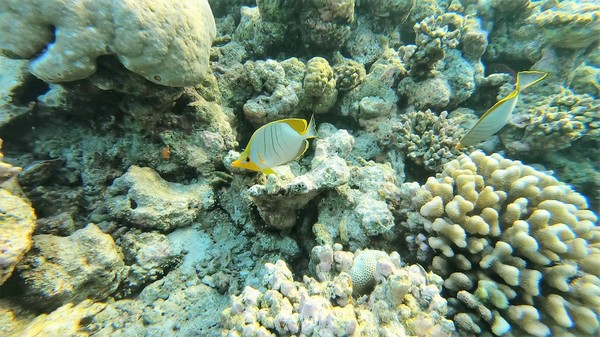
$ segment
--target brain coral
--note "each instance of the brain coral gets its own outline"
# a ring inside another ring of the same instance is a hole
[[[96,57],[114,53],[126,68],[155,83],[170,86],[182,86],[198,84],[207,70],[211,43],[216,34],[215,22],[207,0],[179,0],[157,1],[147,0],[131,1],[85,0],[75,2],[67,0],[48,1],[38,0],[5,0],[0,3],[0,52],[12,57],[33,58],[30,65],[32,73],[45,81],[52,82],[72,81],[88,77],[96,71]]]
[[[477,151],[468,156],[463,155],[445,165],[443,172],[435,178],[431,178],[412,195],[416,215],[424,225],[429,245],[437,253],[432,262],[433,271],[445,278],[445,290],[453,298],[448,301],[455,309],[454,321],[457,327],[468,335],[477,335],[490,329],[495,335],[522,336],[598,336],[600,329],[598,322],[600,310],[600,229],[597,225],[597,216],[587,208],[587,199],[550,175],[496,154],[489,156]]]

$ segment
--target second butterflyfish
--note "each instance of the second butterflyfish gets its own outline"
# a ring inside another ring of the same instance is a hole
[[[317,134],[314,118],[312,115],[309,123],[304,119],[290,118],[271,122],[257,129],[251,137],[245,149],[237,160],[232,163],[233,167],[246,169],[254,171],[262,172],[266,174],[276,174],[272,169],[276,167],[282,165],[302,156],[309,147],[308,139],[315,138]]]
[[[547,75],[547,73],[538,71],[522,71],[517,73],[517,79],[515,89],[506,97],[499,101],[483,114],[473,127],[464,135],[460,141],[459,146],[468,146],[476,144],[482,141],[496,133],[505,126],[517,104],[521,91],[543,80]]]

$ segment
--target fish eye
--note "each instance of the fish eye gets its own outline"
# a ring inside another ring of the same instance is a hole
[[[248,157],[246,157],[245,160],[246,162],[250,162],[250,158]]]

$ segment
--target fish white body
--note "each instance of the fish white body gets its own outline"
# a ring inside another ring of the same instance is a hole
[[[240,156],[240,158],[232,163],[233,167],[243,168],[270,174],[274,173],[273,168],[291,161],[299,157],[305,152],[308,147],[308,139],[316,137],[316,130],[313,116],[307,126],[307,120],[301,119],[287,119],[271,122],[259,128],[252,136],[245,150]]]
[[[536,71],[524,71],[517,74],[517,78],[516,87],[514,91],[491,107],[462,138],[460,141],[460,146],[468,146],[476,144],[484,140],[497,132],[504,127],[510,118],[513,111],[517,104],[519,97],[521,91],[545,78],[547,73]]]

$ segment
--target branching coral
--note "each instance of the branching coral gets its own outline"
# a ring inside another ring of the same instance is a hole
[[[424,111],[416,111],[408,112],[390,120],[389,122],[381,125],[377,133],[380,144],[388,148],[399,149],[414,163],[431,171],[439,171],[445,163],[457,157],[461,152],[455,147],[460,137],[460,130],[456,119],[448,119],[445,111],[438,116],[429,110]]]
[[[335,64],[333,68],[333,72],[336,83],[337,88],[341,91],[348,91],[354,88],[362,82],[366,74],[365,68],[362,64],[351,59],[347,59],[338,54],[335,60]]]
[[[508,160],[497,154],[489,156],[477,151],[468,156],[463,155],[445,165],[444,170],[437,178],[430,178],[418,190],[410,189],[415,211],[410,222],[423,224],[430,247],[437,253],[432,262],[433,270],[445,278],[445,289],[454,298],[450,301],[456,313],[454,320],[458,328],[471,336],[490,329],[495,335],[524,334],[535,336],[595,336],[599,333],[600,284],[598,263],[600,256],[600,229],[597,225],[597,216],[588,209],[585,198],[551,176],[515,161]]]
[[[460,32],[457,28],[461,25],[454,25],[455,21],[461,17],[453,13],[440,16],[431,16],[414,25],[414,29],[416,36],[415,45],[409,45],[400,49],[402,59],[408,65],[410,76],[418,80],[430,76],[432,70],[436,63],[444,58],[446,48],[455,49],[459,43]],[[452,22],[454,29],[447,28]]]
[[[550,8],[530,17],[530,21],[543,30],[546,40],[553,45],[560,48],[568,48],[577,49],[584,48],[599,40],[600,34],[600,5],[593,1],[562,1],[557,3],[554,7]]]
[[[583,137],[596,141],[600,141],[600,101],[586,94],[582,95],[575,94],[570,90],[564,89],[559,93],[551,95],[533,103],[535,106],[520,114],[515,114],[509,123],[510,127],[501,133],[501,139],[504,145],[510,152],[523,153],[540,153],[540,151],[553,151],[567,148],[575,141]]]
[[[302,282],[293,281],[291,272],[283,261],[279,260],[274,264],[266,264],[261,290],[247,286],[240,295],[233,298],[231,306],[222,312],[223,336],[359,336],[364,335],[425,336],[448,337],[454,329],[452,322],[444,318],[447,302],[440,296],[441,280],[436,274],[427,273],[417,265],[401,268],[398,254],[393,253],[389,255],[382,251],[360,251],[354,259],[353,253],[341,251],[341,246],[337,245],[335,251],[326,245],[313,248],[313,261],[318,264],[322,275],[332,275],[320,281],[304,275]],[[353,297],[353,282],[360,282],[357,275],[364,281],[372,284],[367,301],[356,301]],[[354,263],[354,270],[350,275],[348,268]],[[367,261],[360,262],[361,257],[367,257]]]

